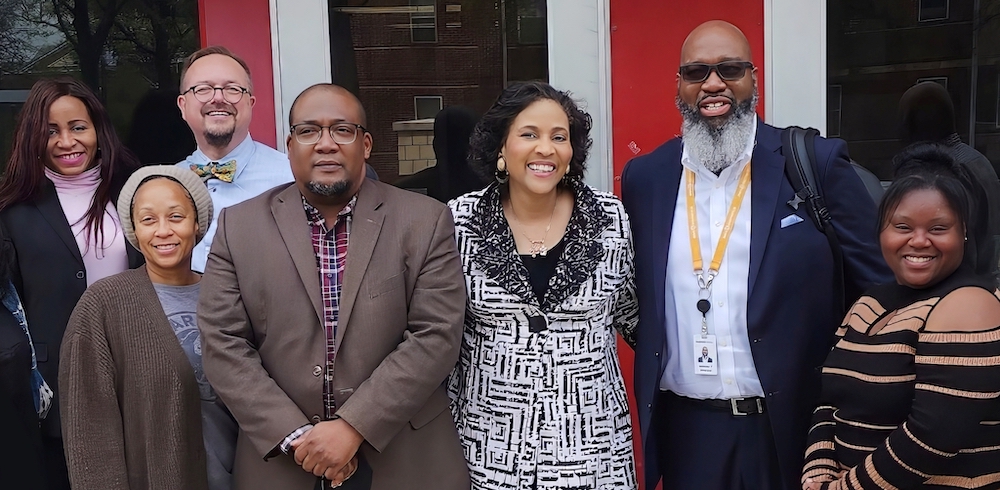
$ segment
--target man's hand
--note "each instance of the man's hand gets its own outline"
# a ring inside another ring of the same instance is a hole
[[[355,456],[364,438],[352,426],[342,419],[320,422],[305,434],[292,442],[291,446],[294,450],[294,460],[306,471],[318,477],[325,477],[335,485],[345,480],[357,469],[357,462]]]

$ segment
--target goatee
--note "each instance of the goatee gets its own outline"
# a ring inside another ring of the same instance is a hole
[[[228,130],[218,133],[206,130],[204,134],[207,144],[216,148],[226,148],[231,142],[234,135],[234,130]]]
[[[758,94],[755,86],[751,97],[733,105],[732,114],[721,124],[715,125],[712,119],[702,115],[697,106],[690,106],[681,100],[680,95],[676,96],[676,105],[682,116],[682,133],[683,143],[687,149],[705,168],[717,174],[735,162],[745,150],[756,121],[755,111],[758,100]]]
[[[306,188],[311,192],[315,194],[327,197],[340,197],[347,193],[352,187],[351,182],[347,180],[343,180],[329,184],[325,184],[313,181],[306,182]]]

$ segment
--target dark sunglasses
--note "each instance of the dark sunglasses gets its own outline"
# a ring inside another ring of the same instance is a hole
[[[744,77],[746,69],[755,67],[752,63],[747,61],[726,61],[714,64],[695,63],[679,66],[679,73],[682,80],[689,83],[700,83],[705,81],[710,75],[712,71],[716,71],[722,80],[731,81],[738,80]]]

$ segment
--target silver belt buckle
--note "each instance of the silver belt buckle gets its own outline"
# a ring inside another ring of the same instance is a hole
[[[731,410],[732,414],[736,416],[744,416],[752,414],[751,412],[743,412],[739,410],[738,406],[738,402],[746,400],[748,398],[730,398]],[[763,409],[762,404],[760,398],[756,398],[757,412],[752,413],[757,414],[763,413]]]

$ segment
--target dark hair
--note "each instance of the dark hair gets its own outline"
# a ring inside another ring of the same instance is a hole
[[[103,243],[102,218],[115,190],[140,165],[134,154],[121,143],[106,110],[95,94],[81,81],[68,77],[40,80],[33,85],[19,114],[10,158],[0,184],[0,211],[18,203],[30,200],[40,192],[45,182],[44,170],[49,138],[48,132],[50,107],[58,99],[65,96],[71,96],[81,101],[87,109],[97,135],[98,148],[95,157],[100,168],[101,179],[90,207],[86,214],[86,228],[90,230],[91,243]]]
[[[252,79],[249,67],[245,61],[227,48],[219,45],[214,45],[206,47],[194,52],[185,59],[183,63],[180,75],[180,85],[179,90],[184,91],[191,87],[183,86],[186,74],[193,63],[199,59],[210,55],[217,54],[226,56],[237,62],[244,70],[246,74],[248,83],[247,89],[252,95],[253,89]]]
[[[303,90],[293,101],[289,109],[288,122],[290,126],[296,123],[293,121],[294,111],[302,97],[311,92],[321,90],[337,94],[345,95],[352,99],[356,103],[359,113],[360,121],[356,123],[367,127],[367,114],[358,96],[346,88],[332,83],[325,83],[321,82],[312,85]]]
[[[527,107],[538,100],[553,100],[563,108],[569,120],[569,138],[573,152],[567,173],[569,177],[582,178],[586,169],[586,161],[592,142],[589,134],[592,126],[592,120],[589,114],[580,109],[569,93],[557,90],[547,83],[539,81],[513,83],[505,89],[477,124],[470,139],[469,164],[489,182],[493,179],[500,150],[506,139],[513,120]]]
[[[943,140],[955,132],[955,109],[950,95],[945,87],[935,82],[925,81],[914,85],[903,94],[899,103],[899,112],[901,136],[905,143],[926,142],[934,142]]]
[[[970,189],[971,182],[963,167],[957,164],[948,151],[941,144],[920,143],[907,147],[893,158],[894,174],[895,179],[886,191],[880,203],[878,213],[878,228],[879,232],[885,228],[890,217],[904,197],[914,191],[930,189],[939,192],[965,228],[966,236],[978,236],[973,215],[975,211],[971,206]],[[967,253],[963,260],[967,262],[976,259]]]

